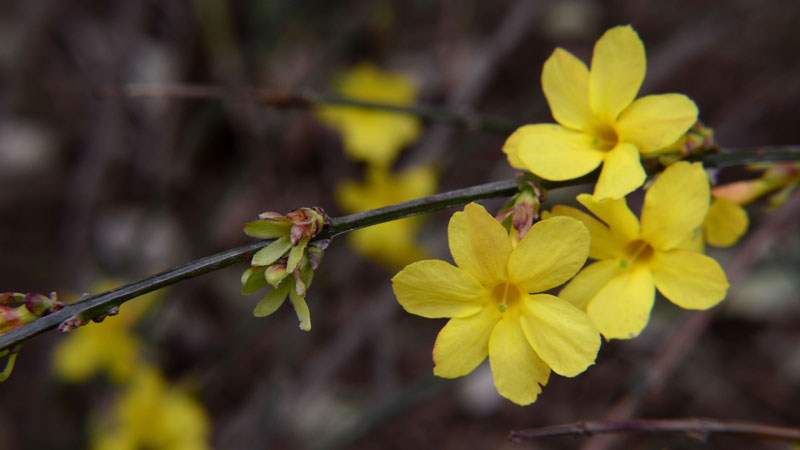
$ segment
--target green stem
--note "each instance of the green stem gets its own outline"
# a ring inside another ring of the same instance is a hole
[[[200,259],[136,282],[102,293],[87,297],[56,312],[0,336],[0,350],[9,348],[37,335],[54,328],[67,319],[76,318],[87,320],[105,314],[112,308],[143,294],[247,260],[256,251],[267,245],[272,241],[260,241]],[[330,238],[346,232],[410,216],[444,209],[481,199],[511,196],[516,192],[522,178],[514,178],[438,194],[385,207],[333,219],[332,226],[322,232],[316,239]],[[703,156],[701,160],[717,167],[747,164],[768,160],[772,161],[765,146],[764,148],[732,150]],[[530,179],[549,190],[567,186],[586,184],[596,181],[599,169],[581,178],[560,182],[552,182],[527,174],[525,178]],[[800,146],[786,146],[775,149],[778,160],[800,160]]]

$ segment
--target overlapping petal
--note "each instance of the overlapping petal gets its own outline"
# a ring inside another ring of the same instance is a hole
[[[650,269],[645,266],[635,266],[631,269],[627,270],[608,281],[588,303],[587,312],[589,316],[606,339],[629,339],[637,336],[647,324],[654,301],[655,287]]]
[[[576,197],[578,201],[596,216],[610,227],[611,232],[616,234],[627,241],[633,240],[639,237],[640,231],[639,219],[630,211],[624,198],[618,199],[607,198],[605,199],[599,199],[588,194],[581,194]]]
[[[708,243],[714,246],[721,247],[727,247],[736,243],[747,230],[749,224],[749,220],[746,212],[742,207],[726,198],[719,197],[713,199],[703,224],[703,232]]]
[[[622,239],[611,231],[608,226],[591,216],[575,208],[562,205],[557,205],[552,208],[550,213],[543,213],[541,217],[546,218],[554,216],[568,216],[580,220],[588,229],[590,233],[591,239],[589,254],[589,258],[596,259],[609,259],[616,258],[622,255],[622,250],[624,243]]]
[[[599,166],[603,160],[605,152],[593,146],[593,139],[591,135],[568,129],[559,125],[549,124],[538,124],[526,127],[526,131],[519,136],[518,151],[518,157],[528,170],[545,179],[558,181],[572,179],[585,175]]]
[[[595,186],[594,196],[600,199],[607,198],[622,198],[642,185],[646,178],[646,174],[642,166],[638,149],[635,145],[625,142],[619,142],[616,147],[605,154],[603,166],[598,180]]]
[[[708,179],[701,163],[678,162],[668,167],[657,179],[646,193],[642,212],[641,233],[642,237],[659,250],[668,250],[676,247],[692,232],[702,224],[708,210],[710,195]]]
[[[495,326],[489,341],[489,358],[496,388],[501,395],[520,405],[526,405],[534,402],[549,378],[550,368],[535,352],[528,342],[521,328],[519,314],[510,313],[505,315]]]
[[[620,274],[623,270],[620,265],[618,260],[603,260],[591,264],[579,272],[558,294],[559,298],[567,301],[579,309],[585,310],[590,300],[613,278]]]
[[[495,305],[487,303],[480,312],[468,317],[450,319],[438,335],[433,350],[434,374],[444,378],[454,378],[466,375],[471,372],[487,357],[489,348],[489,339],[496,324],[501,319],[501,314]]]
[[[578,375],[594,362],[601,343],[599,334],[591,319],[582,311],[560,298],[546,294],[537,294],[523,298],[521,326],[528,341],[535,351],[552,370],[560,375],[570,377]]]
[[[449,246],[456,265],[477,279],[482,284],[486,286],[493,286],[507,279],[507,271],[508,259],[512,249],[510,240],[507,232],[497,220],[493,217],[481,206],[475,203],[469,203],[462,212],[456,212],[449,221],[448,232]]]
[[[563,126],[576,130],[586,130],[592,125],[595,119],[588,102],[589,71],[584,63],[567,51],[561,48],[557,48],[544,64],[542,74],[542,88],[551,110],[554,119]]]
[[[524,293],[543,292],[564,283],[577,273],[585,262],[589,251],[590,237],[588,229],[579,220],[565,216],[556,216],[536,223],[512,252],[508,264],[510,282],[515,285]]]
[[[413,263],[407,266],[392,278],[393,288],[398,301],[404,309],[410,313],[429,318],[436,318],[465,317],[479,312],[488,297],[488,293],[481,283],[465,271],[441,260],[426,260]]]
[[[593,112],[606,123],[613,123],[619,115],[635,98],[644,79],[646,68],[646,63],[644,46],[637,33],[629,26],[618,26],[606,31],[595,45],[589,78],[589,103]]]
[[[669,300],[679,306],[686,309],[702,310],[710,308],[724,299],[729,285],[724,272],[715,260],[705,255],[681,249],[676,249],[666,252],[658,252],[651,263],[655,284],[659,291]]]
[[[635,144],[639,151],[643,154],[655,152],[671,144],[680,138],[697,120],[698,110],[694,102],[683,94],[663,94],[646,96],[636,100],[621,112],[615,127],[620,140]]]

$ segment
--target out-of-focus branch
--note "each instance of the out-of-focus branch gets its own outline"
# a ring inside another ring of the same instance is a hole
[[[666,420],[664,419],[634,419],[618,421],[613,420],[587,421],[529,429],[510,432],[508,439],[518,443],[524,440],[561,436],[591,436],[596,434],[619,433],[680,433],[705,439],[712,435],[727,435],[742,438],[769,440],[800,441],[800,428],[779,427],[743,422],[730,422],[700,418]]]
[[[101,95],[114,97],[121,96],[132,98],[175,98],[191,100],[215,100],[245,102],[254,102],[267,107],[284,108],[310,108],[322,105],[332,105],[356,107],[415,115],[423,119],[469,129],[505,134],[509,134],[522,124],[509,119],[464,112],[457,112],[449,108],[424,105],[413,105],[405,106],[373,102],[331,94],[318,93],[309,90],[289,91],[275,91],[254,88],[235,90],[216,86],[175,83],[177,84],[129,84],[118,88],[110,87],[100,90]]]

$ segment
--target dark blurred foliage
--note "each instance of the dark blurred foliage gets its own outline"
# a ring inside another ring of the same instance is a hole
[[[722,147],[800,143],[797,108],[800,101],[800,2],[772,0],[708,1],[427,1],[151,0],[5,0],[0,5],[0,281],[1,290],[82,293],[101,277],[134,280],[187,261],[248,242],[240,227],[260,212],[316,205],[338,216],[330,193],[340,180],[359,176],[360,168],[344,159],[337,134],[321,125],[309,110],[266,110],[253,102],[109,97],[109,89],[131,82],[179,82],[289,90],[307,88],[325,92],[334,74],[362,60],[412,74],[423,88],[420,101],[533,122],[551,121],[539,81],[543,61],[559,45],[588,62],[594,42],[609,26],[631,23],[640,34],[648,51],[648,71],[642,93],[683,92],[695,100]],[[139,324],[151,357],[173,380],[190,380],[212,418],[214,448],[506,448],[505,434],[514,429],[603,417],[627,393],[640,389],[641,375],[666,348],[677,325],[689,315],[660,298],[649,327],[638,340],[605,344],[594,367],[573,380],[554,376],[536,403],[523,409],[497,397],[485,372],[455,381],[432,379],[431,347],[442,322],[403,314],[390,292],[389,273],[352,252],[342,240],[333,242],[308,298],[314,327],[310,334],[301,332],[289,307],[264,320],[250,315],[258,298],[239,295],[239,267],[175,285],[162,307]],[[800,330],[798,226],[796,221],[734,287],[729,301],[659,391],[647,397],[636,416],[673,418],[703,416],[787,425],[800,424]],[[0,386],[0,449],[73,449],[87,446],[88,417],[106,406],[114,392],[102,378],[75,387],[56,380],[50,370],[50,349],[63,337],[52,331],[25,344],[11,379]],[[442,191],[511,176],[500,149],[505,137],[429,125],[420,143],[406,151],[399,165],[435,160],[441,165]],[[705,443],[687,436],[635,436],[617,444],[621,448],[782,448],[777,445],[714,437]],[[421,238],[440,258],[447,258],[445,225],[449,212],[432,216]],[[526,444],[534,448],[576,448],[585,438],[561,438]],[[759,204],[750,208],[754,230],[770,219]],[[724,263],[741,256],[736,248],[714,254]]]

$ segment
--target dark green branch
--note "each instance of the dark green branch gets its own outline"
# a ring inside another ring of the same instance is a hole
[[[596,434],[637,432],[660,433],[675,433],[688,434],[706,438],[713,434],[719,434],[752,439],[767,439],[789,441],[800,441],[800,429],[796,428],[780,427],[742,422],[728,422],[711,419],[635,419],[620,421],[580,421],[575,423],[543,427],[511,432],[508,437],[512,441],[521,442],[522,440],[561,436],[591,436]]]
[[[143,294],[247,260],[253,252],[267,245],[270,241],[261,241],[197,260],[131,284],[83,299],[56,312],[0,336],[0,350],[9,348],[45,331],[55,328],[64,321],[73,317],[87,320],[104,314],[114,307]],[[333,219],[332,226],[319,235],[317,239],[330,238],[349,231],[405,217],[440,210],[481,199],[511,196],[515,193],[521,178],[505,180],[438,194],[385,207]],[[710,165],[720,167],[766,161],[800,160],[800,146],[785,146],[769,150],[765,148],[731,150],[703,156],[700,160]],[[599,169],[581,178],[562,182],[552,182],[540,179],[530,174],[525,176],[547,189],[591,183],[596,181]]]

